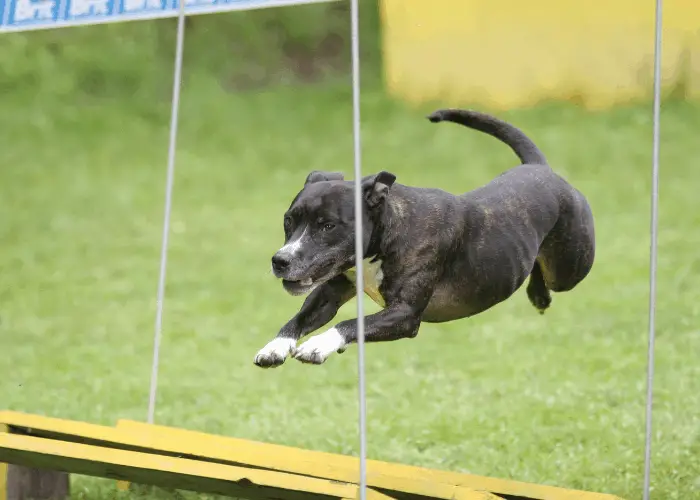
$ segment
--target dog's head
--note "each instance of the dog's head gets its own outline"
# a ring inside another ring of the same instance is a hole
[[[281,278],[286,291],[294,296],[304,294],[355,266],[355,244],[354,181],[345,181],[342,173],[314,171],[307,176],[304,187],[296,196],[284,216],[285,245],[272,256],[272,271],[277,278]],[[365,177],[361,181],[363,208],[363,245],[366,253],[379,213],[396,178],[393,174],[383,171],[377,174]]]

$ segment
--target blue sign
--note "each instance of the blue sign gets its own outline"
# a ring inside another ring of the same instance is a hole
[[[177,17],[179,9],[179,0],[0,0],[0,33],[65,27],[94,24],[173,17]],[[322,2],[327,0],[183,0],[185,4],[186,15],[220,12]]]

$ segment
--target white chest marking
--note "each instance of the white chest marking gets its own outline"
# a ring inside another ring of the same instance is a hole
[[[371,259],[363,259],[363,284],[364,292],[376,303],[381,307],[385,307],[385,302],[379,290],[379,288],[383,280],[383,273],[381,267],[383,261],[370,262]],[[352,268],[345,273],[346,277],[354,283],[356,279],[356,268]]]

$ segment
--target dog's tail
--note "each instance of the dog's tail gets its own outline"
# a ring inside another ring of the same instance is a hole
[[[536,145],[518,128],[508,123],[487,114],[469,110],[451,109],[442,109],[434,112],[427,117],[433,123],[445,121],[457,123],[493,136],[509,146],[523,163],[548,165],[547,161],[544,155]]]

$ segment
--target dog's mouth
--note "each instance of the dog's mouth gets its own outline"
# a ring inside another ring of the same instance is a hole
[[[303,295],[311,292],[319,286],[324,284],[340,274],[341,274],[335,266],[333,268],[324,274],[317,278],[307,278],[300,280],[294,280],[282,279],[282,283],[285,290],[291,295]]]
[[[315,281],[309,278],[302,280],[294,281],[282,279],[282,283],[285,290],[291,295],[302,295],[310,292],[320,284],[320,281]]]

